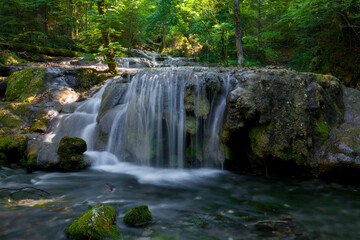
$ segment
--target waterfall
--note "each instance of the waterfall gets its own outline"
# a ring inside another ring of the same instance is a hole
[[[147,70],[137,73],[129,82],[118,77],[108,81],[95,95],[79,105],[74,113],[63,116],[55,132],[54,141],[59,141],[63,135],[82,137],[88,143],[88,155],[97,159],[95,164],[113,163],[115,158],[124,161],[134,162],[138,165],[175,168],[194,167],[221,168],[225,157],[225,147],[221,140],[221,136],[226,113],[226,97],[230,90],[230,78],[228,74],[219,74],[208,69],[194,68],[180,68],[176,69],[155,69]],[[109,160],[104,161],[98,158],[105,158]]]

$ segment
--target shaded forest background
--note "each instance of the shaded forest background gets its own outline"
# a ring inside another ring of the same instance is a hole
[[[237,64],[233,0],[31,0],[1,0],[0,17],[0,63],[7,64],[6,55],[18,56],[7,50],[11,44],[28,44],[46,47],[66,49],[81,52],[80,56],[89,58],[105,54],[111,49],[119,56],[132,56],[127,49],[132,48],[155,51],[174,56],[193,57],[200,61],[221,64],[227,66]],[[242,0],[240,4],[243,48],[245,57],[245,66],[256,66],[277,65],[292,68],[296,70],[323,73],[330,73],[338,77],[348,86],[360,88],[360,0]],[[112,41],[109,46],[104,45],[101,34],[105,27]],[[99,15],[98,6],[99,2],[105,6],[105,12]]]

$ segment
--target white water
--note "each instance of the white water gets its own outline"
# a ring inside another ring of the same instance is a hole
[[[126,92],[116,104],[103,115],[111,120],[103,123],[101,118],[97,119],[101,103],[107,96],[103,96],[106,88],[111,81],[118,81],[118,78],[111,80],[92,97],[82,103],[74,113],[63,116],[54,134],[53,142],[57,142],[64,136],[81,137],[87,142],[88,148],[86,156],[93,161],[94,168],[115,172],[122,168],[122,173],[130,167],[123,161],[129,161],[142,166],[155,166],[160,168],[167,167],[181,169],[185,167],[221,168],[226,156],[219,137],[223,128],[226,106],[226,97],[230,89],[230,78],[224,75],[217,84],[221,85],[220,89],[211,93],[206,85],[206,80],[203,73],[191,69],[177,70],[165,69],[144,71],[135,75],[130,83],[122,83],[128,86]],[[193,133],[189,134],[187,130],[187,122],[190,118],[194,123]],[[134,175],[146,177],[143,173],[130,170]],[[170,179],[171,173],[165,175],[160,172],[156,172],[161,176]],[[193,172],[183,172],[179,175],[193,175]],[[187,100],[185,94],[186,90],[190,95]],[[188,101],[192,110],[188,111],[189,105],[184,104]],[[107,134],[102,128],[111,129]]]

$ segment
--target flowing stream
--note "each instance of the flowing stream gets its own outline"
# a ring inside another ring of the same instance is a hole
[[[181,239],[186,240],[207,239],[232,240],[243,239],[295,239],[320,240],[357,239],[360,234],[360,196],[358,187],[346,187],[315,180],[309,181],[278,179],[247,176],[216,170],[201,169],[195,170],[155,168],[135,165],[131,163],[122,163],[121,168],[113,168],[109,166],[96,166],[84,171],[73,173],[53,173],[37,172],[29,174],[22,170],[1,169],[0,174],[3,188],[33,187],[49,192],[49,199],[54,199],[53,203],[32,207],[0,204],[0,239],[9,240],[21,239],[54,240],[66,239],[63,231],[68,224],[83,212],[96,205],[106,204],[114,208],[117,213],[117,225],[122,233],[122,239]],[[147,203],[153,215],[153,222],[145,228],[129,228],[121,220],[130,208]],[[273,229],[262,230],[255,227],[256,223],[269,220],[284,223]],[[21,197],[21,192],[12,191],[11,198]],[[2,201],[10,191],[1,189]],[[35,194],[31,195],[30,190],[36,193],[35,189],[30,189],[27,198],[40,197]]]

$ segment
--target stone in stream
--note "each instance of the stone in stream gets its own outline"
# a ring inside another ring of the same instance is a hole
[[[131,226],[143,226],[147,224],[152,221],[152,215],[147,205],[142,205],[134,208],[127,212],[123,219],[124,223]]]
[[[87,149],[87,147],[86,143],[83,139],[75,137],[70,137],[66,136],[61,139],[61,140],[59,144],[58,152],[59,158],[59,166],[61,170],[70,171],[76,171],[84,168],[88,166],[89,164],[84,158],[82,155]]]
[[[116,213],[114,209],[106,205],[100,205],[102,206],[97,206],[85,212],[76,219],[65,229],[65,233],[68,239],[75,240],[84,240],[82,239],[96,240],[105,238],[108,239],[118,239],[120,232],[119,228],[115,225],[116,217]]]

